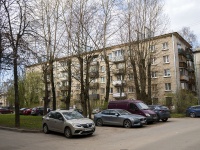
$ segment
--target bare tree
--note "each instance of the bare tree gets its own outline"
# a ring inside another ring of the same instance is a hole
[[[162,18],[161,19],[163,4],[158,0],[128,0],[127,2],[125,14],[123,18],[124,27],[121,33],[122,40],[127,42],[128,55],[130,60],[134,77],[134,82],[136,94],[136,98],[144,100],[146,103],[151,104],[151,64],[152,54],[150,50],[150,46],[155,45],[155,41],[153,39],[154,35],[158,34],[163,31],[163,29]]]
[[[198,46],[197,39],[197,37],[190,28],[191,27],[183,27],[179,32],[181,36],[185,39],[186,39],[187,42],[194,47],[194,46]]]
[[[62,26],[59,21],[60,17],[60,2],[59,0],[55,1],[51,1],[47,0],[48,1],[36,1],[35,4],[35,13],[34,11],[35,18],[35,22],[36,20],[38,26],[36,31],[40,37],[40,41],[39,45],[44,48],[45,51],[40,52],[40,53],[44,53],[40,56],[45,57],[46,65],[44,71],[47,71],[46,75],[50,75],[51,90],[53,102],[53,110],[57,109],[56,108],[56,94],[53,71],[54,71],[53,65],[56,58],[59,57],[59,52],[61,47],[59,47],[62,38],[63,32],[61,29]],[[45,94],[46,98],[47,94]]]
[[[29,3],[25,0],[17,0],[19,1],[11,0],[4,0],[0,2],[2,2],[7,20],[6,19],[7,26],[6,30],[7,36],[7,40],[8,38],[10,45],[11,50],[12,49],[13,69],[14,79],[15,99],[15,125],[16,127],[20,127],[20,122],[19,107],[20,103],[19,98],[18,77],[18,63],[20,50],[22,50],[22,45],[24,42],[23,36],[24,38],[26,33],[27,35],[27,30],[29,26],[29,23],[27,19],[28,17],[28,9],[27,4]]]

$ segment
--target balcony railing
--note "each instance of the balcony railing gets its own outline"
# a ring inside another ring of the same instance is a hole
[[[125,70],[123,69],[125,68],[119,68],[121,69],[117,69],[113,70],[113,73],[116,74],[123,74]]]
[[[90,89],[95,89],[99,88],[99,83],[90,83],[90,87],[89,85]]]
[[[185,56],[186,56],[186,52],[183,48],[179,48],[178,50],[178,54]]]
[[[89,76],[92,78],[98,78],[99,76],[99,71],[97,70],[92,70],[89,72]]]
[[[123,93],[113,93],[113,98],[125,98],[127,96],[126,93],[122,92]]]
[[[182,80],[189,81],[189,77],[186,75],[180,75],[180,80]]]
[[[113,84],[115,86],[121,86],[126,84],[127,83],[123,80],[116,80],[118,81],[113,81],[112,85]]]
[[[125,57],[122,55],[120,56],[115,56],[110,59],[111,61],[117,63],[117,62],[121,62],[125,61]]]
[[[59,87],[60,91],[67,91],[68,89],[68,85],[66,86],[67,85],[63,85]]]

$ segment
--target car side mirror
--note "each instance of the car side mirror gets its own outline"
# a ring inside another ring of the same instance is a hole
[[[59,120],[63,121],[65,120],[61,117],[57,119],[59,119]]]

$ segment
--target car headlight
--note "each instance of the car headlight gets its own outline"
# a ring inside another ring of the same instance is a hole
[[[144,114],[148,117],[150,117],[150,114],[146,113]]]
[[[78,123],[72,123],[72,126],[75,127],[82,127],[82,125]]]

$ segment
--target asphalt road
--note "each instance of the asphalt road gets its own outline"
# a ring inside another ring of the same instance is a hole
[[[146,125],[141,128],[136,128],[126,129],[122,127],[96,127],[96,132],[91,136],[82,136],[74,137],[71,139],[66,139],[62,134],[54,133],[49,134],[37,133],[25,133],[3,130],[0,129],[0,150],[200,150],[200,118],[182,118],[180,119],[170,118],[168,122],[164,123],[162,122],[150,125]]]

